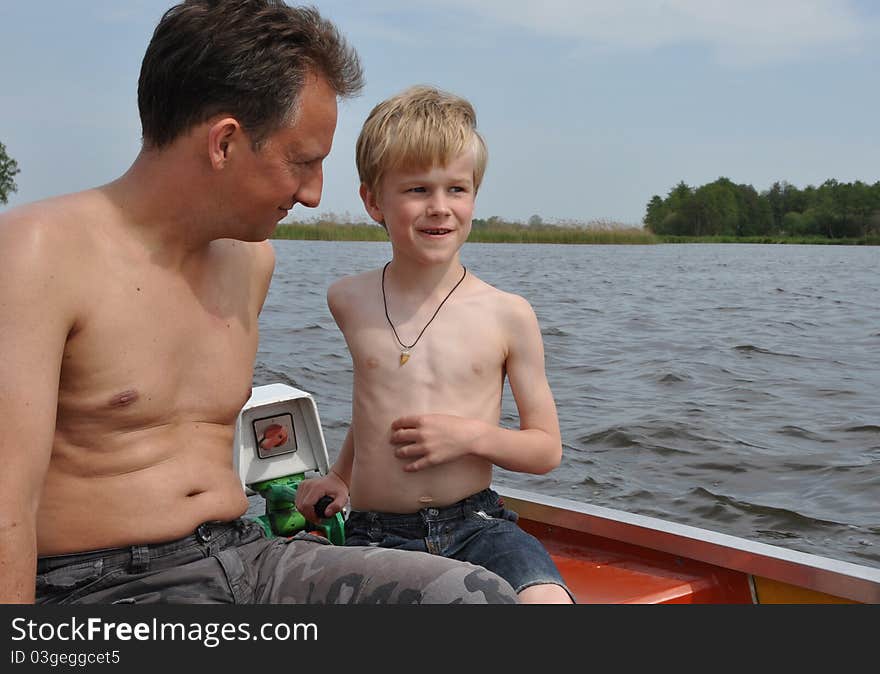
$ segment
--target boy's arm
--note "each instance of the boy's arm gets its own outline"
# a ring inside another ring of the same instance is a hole
[[[266,301],[272,277],[274,273],[276,257],[275,252],[270,240],[266,240],[255,245],[256,247],[257,269],[256,274],[259,284],[259,303],[258,314],[262,313],[262,310]]]
[[[349,277],[344,277],[331,285],[328,289],[327,296],[328,307],[337,325],[345,337],[345,318],[349,312],[348,307],[353,302],[358,302],[358,297],[351,295],[351,289],[358,287],[358,282]],[[347,490],[351,484],[351,479],[354,456],[353,424],[351,424],[344,440],[338,456],[330,470],[345,484]]]
[[[298,485],[295,502],[296,509],[308,520],[316,523],[320,520],[314,510],[315,503],[326,494],[332,496],[333,500],[325,509],[325,516],[330,517],[342,510],[348,500],[354,449],[353,436],[350,426],[337,458],[327,475],[303,481]],[[341,316],[344,312],[347,284],[345,278],[330,285],[327,294],[327,303],[335,321],[340,325]]]
[[[500,467],[513,471],[540,474],[546,473],[558,466],[562,453],[561,439],[555,403],[545,373],[543,344],[537,319],[526,299],[515,297],[505,327],[509,345],[506,364],[508,378],[520,418],[520,430],[507,429],[478,420],[445,415],[427,414],[399,418],[392,423],[392,442],[401,446],[395,451],[398,457],[415,459],[403,468],[412,472],[457,459],[468,454],[481,457]]]
[[[330,472],[335,474],[345,484],[347,488],[350,487],[354,454],[354,445],[352,429],[350,425],[345,439],[335,462],[330,468]]]
[[[36,520],[44,482],[53,447],[61,363],[68,332],[72,323],[69,312],[70,275],[62,260],[54,260],[53,242],[42,245],[43,235],[28,224],[0,219],[0,248],[3,252],[3,263],[0,267],[0,384],[0,490],[0,603],[32,603],[34,599],[37,546]]]
[[[516,296],[510,318],[511,323],[508,329],[509,351],[506,363],[508,380],[517,408],[520,424],[520,431],[501,429],[500,445],[482,447],[483,455],[507,470],[544,474],[558,466],[562,456],[562,444],[555,402],[546,376],[544,347],[539,324],[531,305],[523,298]],[[492,460],[492,453],[499,454],[498,460]]]
[[[349,429],[340,451],[339,455],[327,475],[302,481],[297,488],[295,502],[296,509],[308,520],[317,523],[321,520],[315,512],[314,507],[317,501],[325,495],[330,495],[334,499],[324,510],[324,517],[331,517],[342,510],[348,500],[351,470],[353,455],[353,444],[351,428]]]

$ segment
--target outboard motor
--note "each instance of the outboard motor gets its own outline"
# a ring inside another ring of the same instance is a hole
[[[260,494],[265,500],[265,513],[258,518],[269,536],[291,536],[302,530],[316,530],[295,507],[296,486],[314,472],[325,476],[329,469],[329,458],[315,401],[309,393],[284,384],[271,384],[253,388],[251,396],[240,412],[236,425],[233,453],[234,465],[248,495]],[[341,512],[323,520],[317,531],[338,546],[344,544],[344,520]],[[316,502],[315,510],[319,515],[332,500],[328,495]]]

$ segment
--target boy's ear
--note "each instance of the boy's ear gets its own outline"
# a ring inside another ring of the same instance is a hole
[[[360,195],[366,210],[372,219],[379,224],[385,226],[384,215],[376,200],[376,195],[373,191],[368,189],[366,185],[362,183],[359,190]]]
[[[236,143],[247,142],[239,123],[235,118],[225,117],[211,122],[208,128],[208,153],[212,167],[216,170],[223,169],[228,161],[232,149]]]

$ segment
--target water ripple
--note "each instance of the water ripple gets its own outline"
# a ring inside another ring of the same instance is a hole
[[[880,347],[880,310],[876,247],[711,245],[609,246],[495,245],[467,243],[461,259],[482,280],[527,298],[538,315],[545,341],[546,368],[557,405],[564,445],[561,467],[542,477],[497,470],[497,483],[657,517],[849,561],[880,566],[877,496],[880,491]],[[254,383],[284,382],[315,394],[332,459],[344,438],[350,415],[351,368],[346,346],[326,307],[325,290],[339,276],[381,267],[390,258],[390,243],[276,242],[276,274],[260,320],[261,338]],[[501,404],[503,424],[516,429],[520,420],[508,390]]]

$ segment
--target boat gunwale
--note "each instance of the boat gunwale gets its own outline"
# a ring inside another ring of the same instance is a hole
[[[504,486],[492,486],[504,498],[506,507],[518,512],[520,516],[536,522],[566,528],[695,560],[843,598],[865,603],[880,603],[880,569],[780,547],[710,530],[619,510],[584,503]]]

